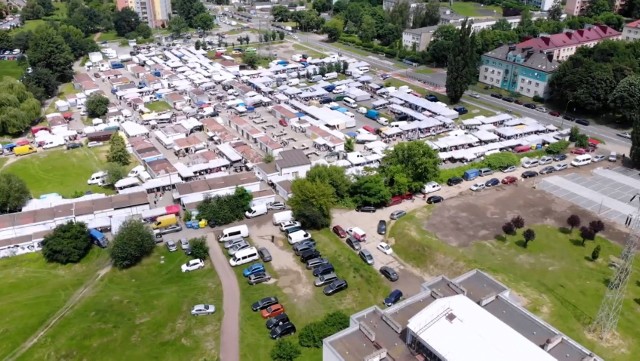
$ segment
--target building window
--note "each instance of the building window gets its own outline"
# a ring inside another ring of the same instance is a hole
[[[521,83],[524,83],[525,79],[522,79],[521,77]]]
[[[519,88],[521,92],[522,90],[523,92],[523,87],[522,86]]]
[[[487,80],[487,76],[485,74],[484,79],[485,80]]]
[[[530,93],[530,89],[528,87],[526,90],[527,93]]]
[[[539,87],[540,84],[537,82],[535,84],[536,87]]]

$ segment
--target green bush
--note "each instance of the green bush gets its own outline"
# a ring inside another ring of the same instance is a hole
[[[322,340],[327,337],[340,331],[347,328],[349,325],[349,317],[339,310],[326,315],[321,321],[313,322],[303,327],[299,334],[299,342],[302,347],[311,347],[318,348],[322,347]]]
[[[482,163],[487,167],[496,170],[512,166],[519,165],[520,161],[519,157],[515,154],[510,152],[501,152],[486,156]]]
[[[570,143],[570,142],[565,140],[561,140],[546,147],[546,153],[551,154],[559,154],[564,153],[567,149]]]
[[[206,242],[205,237],[195,238],[190,240],[189,242],[191,250],[191,255],[195,258],[204,260],[208,258],[209,254],[209,248]]]

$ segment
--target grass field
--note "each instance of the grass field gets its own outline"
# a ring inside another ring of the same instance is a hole
[[[349,316],[355,312],[379,303],[388,295],[390,288],[386,282],[373,267],[367,265],[340,240],[327,230],[313,232],[313,236],[323,256],[329,259],[335,267],[338,276],[347,280],[350,288],[329,298],[322,293],[322,287],[314,288],[313,296],[309,299],[293,299],[282,291],[276,284],[262,284],[250,287],[242,275],[243,266],[236,268],[242,297],[241,314],[241,339],[240,348],[242,361],[270,361],[270,351],[274,343],[270,338],[268,331],[265,326],[265,320],[261,318],[260,314],[251,311],[250,305],[259,299],[269,296],[277,296],[299,332],[308,323],[319,320],[326,314],[333,311],[341,310]],[[298,360],[313,361],[318,361],[322,359],[322,349],[302,348],[303,353]],[[305,271],[305,282],[313,283],[313,278],[310,271]],[[267,263],[267,268],[274,278],[280,277]],[[286,241],[284,248],[289,250],[292,257],[297,258]],[[289,336],[293,342],[298,343],[297,336]],[[256,350],[263,350],[258,354]]]
[[[73,294],[101,268],[107,264],[108,258],[103,250],[94,249],[89,254],[80,264],[64,266],[47,263],[39,252],[0,260],[0,274],[4,275],[0,280],[0,292],[3,296],[0,300],[0,318],[2,322],[0,332],[3,336],[3,340],[0,344],[0,358],[3,359],[31,336],[51,317],[64,305]]]
[[[98,38],[97,41],[111,41],[123,39],[122,37],[118,36],[116,32],[114,31],[111,31],[107,32],[102,32]]]
[[[16,79],[20,79],[25,70],[25,67],[20,65],[17,61],[3,60],[5,61],[0,61],[0,78],[6,76],[11,77]]]
[[[584,332],[596,314],[608,282],[614,273],[607,265],[610,256],[619,256],[621,250],[619,246],[599,237],[595,242],[588,242],[586,247],[580,246],[577,231],[572,234],[565,234],[550,226],[533,226],[537,236],[529,245],[527,249],[523,249],[521,232],[516,236],[510,236],[503,240],[493,240],[478,242],[467,248],[456,248],[443,243],[423,228],[424,221],[430,212],[428,207],[409,214],[393,225],[390,235],[395,239],[394,250],[399,257],[411,264],[432,274],[445,274],[449,276],[456,276],[472,268],[479,268],[490,273],[515,291],[525,300],[527,308],[547,321],[552,325],[607,360],[634,361],[640,352],[640,322],[637,317],[640,295],[638,276],[640,265],[636,263],[628,288],[618,326],[621,342],[605,346]],[[602,247],[599,260],[593,263],[589,258],[596,242]]]
[[[452,8],[454,12],[462,16],[467,17],[482,16],[493,15],[494,10],[496,15],[500,15],[502,11],[501,7],[495,6],[482,6],[481,4],[470,2],[454,2]],[[443,6],[448,7],[448,3],[445,5],[440,5]]]
[[[432,74],[434,72],[433,69],[427,68],[422,68],[413,71],[414,73],[423,74]]]
[[[35,345],[23,355],[22,360],[66,359],[89,360],[109,360],[118,359],[118,354],[125,355],[127,359],[150,360],[217,360],[221,314],[222,291],[217,276],[209,263],[205,269],[185,274],[180,271],[180,265],[190,259],[181,252],[169,253],[165,247],[158,247],[152,256],[146,259],[139,265],[123,271],[113,269],[105,275],[92,293],[84,298],[67,316],[62,319]],[[192,306],[199,303],[210,303],[216,305],[217,311],[213,316],[192,317],[189,312]]]
[[[167,102],[163,101],[156,101],[145,105],[146,108],[152,111],[159,112],[169,110],[171,109],[171,107]]]
[[[313,58],[323,58],[327,55],[323,53],[312,49],[312,48],[299,44],[298,44],[293,43],[293,48],[302,52],[307,55],[312,57]]]
[[[87,185],[86,181],[91,174],[104,168],[105,162],[105,153],[108,147],[90,148],[84,147],[70,150],[57,149],[59,150],[41,151],[18,159],[4,168],[3,172],[11,173],[20,176],[26,183],[34,198],[43,194],[58,193],[65,197],[69,197],[78,191],[92,191],[96,193],[114,193],[110,189],[92,185]]]

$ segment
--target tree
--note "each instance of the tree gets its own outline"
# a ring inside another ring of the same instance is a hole
[[[113,15],[113,22],[114,28],[119,37],[120,36],[123,37],[130,33],[135,32],[137,28],[140,23],[140,19],[138,14],[129,7],[126,7],[121,10],[116,10]]]
[[[588,4],[585,14],[588,17],[596,17],[611,11],[611,6],[607,0],[591,0]]]
[[[514,153],[508,152],[501,152],[486,156],[483,162],[487,167],[495,170],[517,165],[520,163],[520,159]]]
[[[130,164],[130,155],[126,149],[126,145],[122,136],[116,133],[112,135],[109,143],[110,147],[107,157],[108,162],[116,163],[122,166],[126,166]]]
[[[118,181],[126,177],[128,173],[127,169],[123,166],[117,163],[112,162],[108,162],[106,166],[107,179],[105,183],[113,185]],[[117,135],[112,136],[117,138]]]
[[[186,20],[182,17],[180,16],[174,16],[169,22],[169,29],[174,36],[179,37],[188,29],[188,24]]]
[[[270,35],[271,41],[276,41],[276,40],[278,36],[276,31],[272,31]]]
[[[640,75],[633,75],[622,79],[611,95],[611,107],[616,110],[633,125],[633,131],[631,132],[632,140],[630,155],[630,160],[634,166],[640,166],[640,104],[637,103],[640,98]]]
[[[86,106],[87,112],[89,116],[95,118],[100,117],[106,114],[108,110],[108,107],[110,102],[108,98],[99,94],[91,94],[86,101]]]
[[[70,48],[65,42],[63,38],[49,25],[40,25],[34,32],[29,43],[29,49],[27,53],[29,61],[32,67],[48,69],[55,75],[57,80],[61,82],[69,81],[73,75],[72,67],[74,58]]]
[[[561,140],[547,146],[545,150],[547,154],[560,154],[564,153],[567,149],[570,143],[571,142],[569,142],[565,140]]]
[[[351,197],[358,206],[383,206],[387,204],[391,197],[391,193],[389,189],[385,184],[384,178],[380,175],[376,174],[364,175],[357,177],[351,188]]]
[[[589,223],[589,228],[595,233],[593,234],[597,234],[605,230],[605,226],[603,222],[600,220],[594,220]]]
[[[81,30],[87,36],[95,33],[104,28],[107,22],[110,22],[109,26],[114,26],[110,16],[111,13],[82,4],[70,14],[67,23]]]
[[[447,69],[446,88],[446,92],[452,105],[458,102],[470,84],[474,81],[477,62],[477,56],[475,48],[476,44],[475,36],[472,31],[472,22],[467,17],[462,23],[460,28],[457,32],[457,41],[454,42],[456,46],[452,47],[448,60]]]
[[[362,19],[358,34],[359,37],[363,43],[369,43],[375,38],[376,34],[376,26],[375,22],[371,16],[365,15]]]
[[[295,219],[299,220],[305,228],[316,229],[320,229],[331,225],[331,207],[335,204],[336,200],[333,188],[327,184],[306,179],[297,179],[292,182],[292,189],[293,195],[288,202],[294,214]]]
[[[573,214],[569,216],[567,220],[567,223],[570,227],[571,232],[574,228],[575,228],[579,227],[581,223],[581,220],[579,216],[574,214]]]
[[[22,80],[28,91],[32,93],[35,98],[41,101],[51,98],[57,95],[59,83],[56,79],[56,76],[48,69],[40,68],[32,69],[31,73],[25,74]]]
[[[136,28],[135,32],[136,36],[145,39],[150,39],[152,35],[152,31],[150,27],[145,23],[140,23]]]
[[[276,5],[271,8],[271,15],[272,15],[275,22],[285,22],[289,21],[291,14],[291,13],[286,6],[280,5]]]
[[[569,139],[570,142],[575,142],[580,134],[580,129],[576,126],[572,126],[570,130]]]
[[[236,187],[234,194],[221,196],[209,197],[205,198],[197,207],[199,218],[207,220],[212,225],[222,225],[231,223],[244,218],[244,212],[249,209],[252,198],[252,195],[243,187]]]
[[[196,40],[195,44],[194,45],[195,50],[200,50],[201,48],[201,44],[200,40]]]
[[[113,240],[113,245],[111,251],[111,258],[114,265],[118,268],[122,269],[131,267],[137,264],[145,257],[150,255],[156,247],[155,238],[151,230],[141,221],[132,219],[127,219],[120,227]]]
[[[187,24],[193,28],[197,28],[194,23],[195,18],[199,15],[207,12],[207,11],[202,1],[196,0],[174,0],[172,3],[173,10],[177,13],[179,17],[185,20]]]
[[[299,342],[302,347],[311,347],[318,348],[322,347],[322,340],[327,337],[340,331],[347,328],[349,325],[349,317],[340,311],[336,311],[329,314],[320,321],[310,323],[303,327],[299,335]]]
[[[589,145],[589,141],[588,143],[589,137],[585,134],[579,134],[576,139],[575,143],[576,147],[587,148]]]
[[[192,27],[198,29],[200,29],[206,31],[213,29],[214,25],[214,18],[208,13],[206,11],[195,16],[192,22]]]
[[[306,179],[312,182],[317,182],[327,184],[332,188],[335,199],[339,202],[349,201],[348,200],[350,196],[351,181],[344,168],[332,165],[327,166],[323,165],[316,165],[309,170],[306,175]]]
[[[278,31],[278,37],[280,41],[283,41],[285,38],[285,33],[282,31]]]
[[[249,52],[244,52],[242,56],[243,63],[250,67],[254,69],[257,68],[257,65],[260,59],[257,53]]]
[[[92,51],[98,51],[99,48],[95,42],[91,39],[85,37],[83,32],[73,26],[69,25],[61,25],[57,28],[58,33],[69,47],[74,57],[75,58],[79,58],[87,54]]]
[[[512,223],[510,222],[505,222],[507,223],[503,224],[502,229],[503,232],[508,235],[513,235],[516,233],[516,229]]]
[[[592,229],[588,227],[582,226],[580,229],[580,236],[582,239],[582,246],[585,246],[586,240],[594,240],[595,238],[595,234]]]
[[[380,168],[380,173],[386,178],[388,186],[392,187],[394,176],[399,173],[404,174],[409,182],[409,191],[416,192],[423,188],[425,183],[435,180],[439,177],[439,166],[440,160],[437,152],[424,142],[420,141],[398,143],[392,150],[387,151]]]
[[[271,351],[271,359],[274,361],[292,361],[296,359],[300,356],[301,352],[299,346],[286,339],[279,339],[274,346]]]
[[[205,237],[200,237],[189,240],[191,251],[191,255],[193,258],[205,260],[209,257],[209,248],[206,242]]]
[[[6,77],[0,80],[0,133],[5,134],[17,135],[23,132],[31,125],[34,120],[39,119],[41,112],[41,106],[39,101],[34,98],[32,94],[28,92],[26,86],[22,83],[12,78]]]
[[[71,221],[56,226],[53,231],[45,236],[42,245],[42,253],[45,259],[49,262],[53,262],[62,264],[77,263],[85,257],[91,249],[92,243],[86,224],[82,222],[75,223]]]
[[[591,256],[592,261],[596,261],[599,257],[601,251],[601,247],[600,245],[596,245],[596,246],[593,250]]]
[[[0,173],[0,213],[7,213],[20,211],[27,201],[31,198],[30,193],[25,182],[19,176],[9,173],[4,173]]]
[[[21,11],[21,19],[26,21],[27,20],[34,20],[41,19],[45,14],[43,7],[35,0],[27,0],[25,5]]]
[[[331,10],[333,5],[332,1],[324,0],[314,0],[312,3],[312,8],[318,12],[320,13],[327,12]]]
[[[353,152],[355,149],[355,139],[351,137],[350,137],[345,140],[344,148],[345,152]]]
[[[523,232],[524,242],[524,248],[527,248],[529,242],[535,240],[535,231],[532,229],[527,229]]]
[[[516,229],[520,229],[524,227],[525,226],[525,222],[523,218],[519,214],[511,219],[511,223],[513,224]]]

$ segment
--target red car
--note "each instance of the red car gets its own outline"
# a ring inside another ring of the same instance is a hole
[[[553,111],[549,112],[549,115],[553,116],[558,117],[561,115],[560,112],[556,111]]]
[[[573,154],[582,155],[587,153],[587,151],[583,148],[575,148],[571,150],[572,155]]]
[[[508,176],[503,179],[502,179],[501,183],[506,185],[511,184],[517,182],[517,178],[514,176]]]
[[[332,230],[335,234],[341,238],[346,238],[347,234],[345,230],[339,225],[337,225],[333,227]]]
[[[412,200],[414,197],[415,196],[411,193],[405,193],[407,194],[401,195],[401,196],[403,200]]]
[[[279,124],[284,127],[287,127],[288,125],[287,121],[283,118],[282,117],[279,121]]]
[[[275,304],[261,311],[261,316],[266,319],[267,318],[271,318],[281,314],[285,312],[283,305],[279,304]]]

